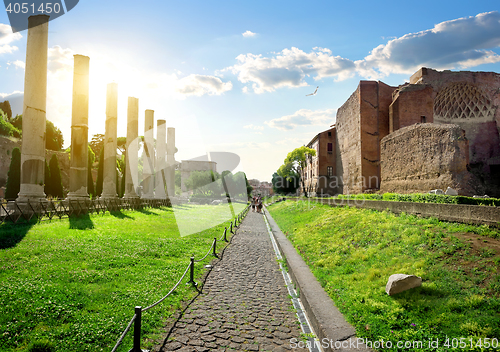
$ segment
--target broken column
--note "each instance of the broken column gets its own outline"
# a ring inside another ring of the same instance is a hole
[[[127,124],[126,151],[127,154],[126,163],[125,192],[124,198],[133,199],[138,197],[136,190],[135,184],[137,184],[138,174],[138,98],[128,97]]]
[[[44,188],[45,154],[46,108],[47,78],[48,36],[48,29],[49,15],[38,15],[28,17],[28,31],[26,55],[23,112],[23,119],[22,124],[23,134],[21,152],[21,162],[20,191],[17,198],[17,202],[37,201],[45,198]]]
[[[155,198],[160,199],[166,199],[165,184],[165,172],[166,162],[165,158],[166,154],[166,120],[158,120],[157,123],[157,142],[156,140],[157,149],[155,181]]]
[[[143,160],[143,193],[142,198],[150,199],[154,197],[154,186],[153,182],[154,166],[155,155],[154,148],[154,110],[146,110],[145,113],[144,143]]]
[[[112,199],[117,198],[116,185],[116,175],[117,171],[116,160],[117,138],[117,83],[110,83],[107,85],[106,106],[105,135],[103,149],[104,147],[103,174],[103,188],[101,198],[106,199]]]
[[[175,128],[169,127],[167,130],[167,148],[166,152],[167,156],[166,165],[167,165],[165,178],[166,176],[167,192],[169,197],[175,197],[175,155],[174,157],[175,151]]]
[[[88,176],[88,121],[89,99],[89,57],[80,55],[74,55],[74,68],[73,89],[72,112],[71,141],[71,151],[69,181],[70,181],[68,199],[86,199],[89,197],[87,192]]]

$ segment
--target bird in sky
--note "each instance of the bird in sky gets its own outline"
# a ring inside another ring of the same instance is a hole
[[[317,86],[316,90],[312,93],[310,94],[305,95],[308,96],[316,95],[316,94],[318,90],[319,86]]]

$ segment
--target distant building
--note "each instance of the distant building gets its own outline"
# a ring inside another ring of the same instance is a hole
[[[307,193],[311,196],[330,195],[335,195],[338,189],[336,180],[335,179],[336,157],[335,148],[335,140],[336,128],[333,127],[316,135],[307,145],[307,147],[316,150],[316,156],[309,156],[307,160],[306,168],[302,171],[302,175]]]
[[[270,196],[274,194],[272,186],[273,185],[269,182],[264,181],[262,182],[256,179],[250,179],[252,180],[248,180],[249,184],[253,188],[252,192],[252,196],[257,196],[266,197]]]
[[[193,171],[211,171],[216,172],[216,162],[211,161],[191,160],[182,160],[180,168],[181,174],[181,189],[183,193],[187,192],[185,184],[185,180],[187,180]]]

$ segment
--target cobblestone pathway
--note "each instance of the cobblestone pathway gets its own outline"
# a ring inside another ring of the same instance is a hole
[[[226,250],[221,261],[216,264],[208,277],[202,292],[186,311],[184,315],[175,325],[168,339],[159,351],[197,352],[206,351],[306,351],[306,349],[292,348],[290,341],[293,337],[300,341],[300,328],[277,262],[262,214],[254,213],[250,211],[240,226],[231,244]]]

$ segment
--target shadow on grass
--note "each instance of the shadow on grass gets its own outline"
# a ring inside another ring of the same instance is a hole
[[[38,222],[35,218],[29,222],[21,223],[15,223],[17,224],[7,222],[0,225],[0,249],[6,249],[14,247],[20,242],[21,242],[31,228]]]
[[[70,229],[79,229],[81,230],[92,229],[94,228],[94,224],[90,217],[88,213],[82,215],[77,217],[73,216],[69,217]]]
[[[113,211],[109,214],[117,218],[122,219],[128,218],[129,219],[133,219],[134,221],[134,218],[128,215],[127,215],[120,210],[116,211]]]
[[[137,211],[143,214],[148,215],[152,215],[159,216],[159,214],[149,211],[151,210],[145,209],[137,209]]]

